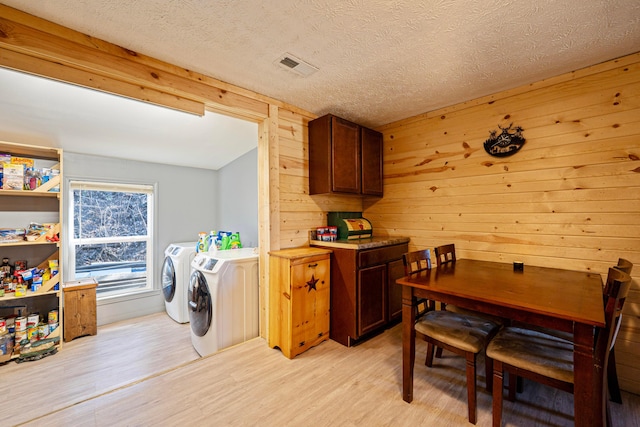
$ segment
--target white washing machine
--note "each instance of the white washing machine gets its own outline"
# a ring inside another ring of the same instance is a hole
[[[188,305],[187,300],[188,288],[191,270],[191,263],[195,257],[196,249],[196,242],[171,243],[165,250],[165,258],[163,263],[161,277],[163,294],[165,301],[165,306],[167,314],[174,320],[179,323],[185,323],[189,322],[189,317],[187,307]]]
[[[197,352],[203,357],[230,346],[246,341],[259,335],[259,306],[258,257],[257,248],[242,248],[237,249],[196,254],[191,264],[192,270],[188,292],[188,306],[192,343]]]

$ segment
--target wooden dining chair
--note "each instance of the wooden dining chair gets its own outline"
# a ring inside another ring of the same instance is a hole
[[[403,254],[403,259],[405,275],[426,271],[431,269],[431,253],[430,249],[424,249]],[[415,303],[416,311],[416,321],[428,311],[435,310],[436,306],[435,301],[422,298],[418,298]],[[439,358],[442,356],[442,348],[436,348],[436,357]],[[425,361],[425,366],[428,362],[428,355]]]
[[[403,254],[404,271],[406,276],[411,274],[429,270],[431,269],[431,253],[430,249],[426,249],[422,250],[419,250]],[[428,311],[435,309],[435,301],[428,300],[423,298],[418,298],[415,303],[416,309],[416,319],[418,319],[424,315]]]
[[[455,244],[448,244],[435,247],[434,250],[436,261],[437,266],[441,266],[446,264],[455,263],[456,261]],[[446,309],[446,304],[442,303],[441,309]]]
[[[455,244],[445,244],[447,245],[442,245],[434,248],[434,250],[436,257],[437,264],[438,266],[449,263],[456,262]]]
[[[466,362],[466,374],[468,413],[468,421],[475,424],[477,419],[476,364],[477,355],[484,351],[489,341],[496,333],[501,326],[484,318],[443,310],[433,310],[428,312],[415,323],[415,335],[427,341],[427,348],[426,365],[431,368],[433,364],[434,348],[445,349],[465,358]],[[491,377],[491,361],[486,357],[486,387],[489,392],[492,386]]]
[[[616,403],[622,404],[622,398],[619,385],[615,357],[615,344],[618,333],[621,326],[622,318],[622,312],[617,319],[614,333],[608,358],[607,373],[607,380],[610,400]],[[620,257],[615,268],[616,268],[630,275],[634,265],[629,261]]]
[[[500,325],[484,318],[466,314],[443,310],[430,310],[416,322],[415,327],[416,336],[423,339],[427,342],[427,353],[425,363],[430,369],[433,365],[435,348],[440,353],[444,349],[466,358],[466,372],[468,415],[469,422],[475,424],[477,420],[476,364],[477,355],[484,351],[489,340],[499,329]],[[491,361],[485,357],[486,389],[491,392]],[[439,262],[438,266],[444,263]]]
[[[516,400],[515,386],[516,377],[522,377],[572,393],[574,392],[573,343],[558,337],[529,329],[514,327],[506,327],[499,331],[487,346],[486,354],[493,360],[493,427],[501,426],[502,420],[503,392],[503,380],[505,371],[509,373],[509,400]],[[598,328],[594,349],[594,359],[607,365],[615,326],[631,284],[631,277],[626,273],[613,267],[609,269],[604,293],[605,299],[605,328]],[[606,389],[603,376],[603,389],[600,397],[607,411],[607,425],[610,425]],[[602,375],[606,375],[607,369],[604,365],[600,371]]]
[[[622,312],[616,320],[615,327],[608,359],[607,376],[608,388],[611,401],[621,404],[622,400],[618,381],[615,357],[615,342],[621,325],[622,317]],[[525,324],[524,328],[544,333],[573,343],[573,334],[570,332],[559,331],[554,329]],[[633,266],[631,262],[620,257],[615,268],[629,274],[631,273]],[[606,287],[603,291],[603,303],[606,304]],[[520,393],[522,389],[519,382],[517,388]]]

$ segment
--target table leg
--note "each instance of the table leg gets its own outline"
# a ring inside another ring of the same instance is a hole
[[[413,376],[415,357],[415,331],[414,327],[415,319],[415,311],[413,303],[413,288],[409,286],[403,286],[402,300],[403,304],[402,310],[403,338],[403,400],[409,403],[413,401]]]
[[[595,366],[594,353],[594,348],[593,327],[585,324],[574,324],[574,407],[575,427],[588,426],[596,426],[603,427],[606,423],[606,419],[605,408],[603,398],[603,383],[602,366],[599,367]]]

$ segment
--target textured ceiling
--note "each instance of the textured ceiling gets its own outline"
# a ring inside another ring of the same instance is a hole
[[[636,0],[395,0],[282,0],[266,1],[244,0],[139,0],[0,0],[4,4],[136,51],[286,102],[319,115],[330,112],[365,125],[374,127],[439,108],[536,81],[639,51],[640,47],[640,1]],[[289,53],[318,68],[318,72],[304,78],[276,63],[283,53]]]

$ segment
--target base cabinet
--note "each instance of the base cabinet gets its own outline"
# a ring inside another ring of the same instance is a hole
[[[388,319],[387,312],[387,270],[386,265],[382,264],[376,266],[359,269],[357,275],[357,306],[358,320],[356,324],[358,337],[366,334],[385,325]]]
[[[408,251],[408,243],[403,243],[370,249],[360,250],[337,248],[332,247],[331,264],[332,287],[331,292],[331,327],[330,338],[344,345],[349,346],[401,320],[402,304],[401,296],[402,288],[394,282],[405,274],[401,256]]]
[[[62,288],[64,296],[64,305],[63,309],[64,317],[64,341],[67,342],[82,336],[97,334],[97,322],[96,291],[97,283]]]
[[[315,248],[296,248],[270,252],[269,333],[269,345],[273,348],[278,347],[286,357],[292,358],[329,338],[330,318],[330,250]]]

